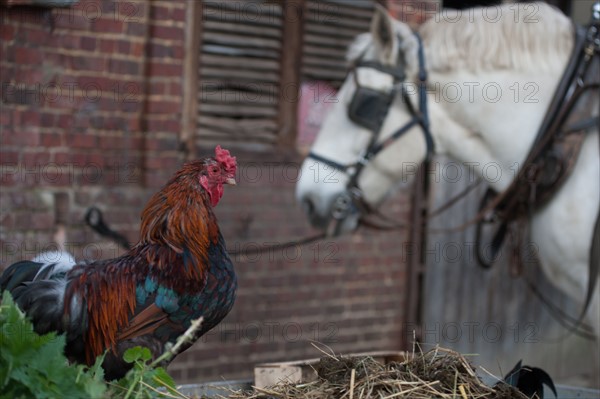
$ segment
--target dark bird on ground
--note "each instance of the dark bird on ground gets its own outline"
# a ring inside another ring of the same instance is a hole
[[[235,184],[236,161],[227,150],[216,147],[215,157],[187,163],[150,199],[142,213],[139,242],[124,255],[114,259],[75,264],[22,261],[9,266],[0,277],[0,291],[9,290],[17,304],[33,322],[36,332],[42,334],[54,331],[66,334],[66,355],[72,361],[92,365],[98,355],[108,350],[103,366],[107,380],[123,377],[132,365],[121,360],[126,349],[139,345],[149,348],[154,358],[158,357],[189,328],[193,319],[203,318],[201,326],[194,336],[194,341],[217,325],[228,313],[233,306],[237,285],[233,265],[228,255],[213,209],[222,197],[224,184]],[[185,344],[183,350],[192,345],[193,341]]]
[[[547,385],[552,391],[555,397],[557,397],[556,389],[550,376],[543,370],[539,368],[527,366],[522,366],[522,361],[519,361],[515,366],[504,378],[504,382],[515,387],[529,398],[544,399],[544,391],[543,384]]]

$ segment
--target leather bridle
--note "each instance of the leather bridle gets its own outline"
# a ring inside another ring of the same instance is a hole
[[[362,59],[364,55],[355,62],[349,73],[353,74],[356,85],[356,90],[350,103],[348,115],[353,122],[369,130],[373,133],[366,149],[355,163],[345,165],[311,151],[307,156],[316,161],[348,175],[349,179],[345,191],[334,200],[330,213],[332,219],[336,221],[335,234],[339,233],[339,223],[353,212],[370,213],[374,211],[364,200],[362,192],[358,185],[358,180],[365,167],[381,152],[392,144],[415,126],[419,126],[424,136],[426,144],[426,160],[430,159],[434,152],[434,142],[430,129],[430,125],[426,94],[427,76],[423,46],[421,38],[415,31],[414,35],[418,44],[418,109],[415,108],[410,100],[406,85],[404,69],[399,59],[396,66],[389,66],[376,61]],[[386,139],[380,142],[379,138],[383,124],[398,93],[402,96],[403,101],[411,115],[411,119]],[[393,84],[389,93],[362,86],[358,80],[357,68],[370,68],[389,75],[393,78]]]

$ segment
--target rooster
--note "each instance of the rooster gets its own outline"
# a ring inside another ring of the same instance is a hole
[[[123,361],[123,354],[129,347],[142,346],[149,348],[154,358],[158,357],[185,332],[193,320],[202,317],[202,323],[191,341],[183,345],[185,349],[224,318],[233,306],[237,285],[234,269],[212,209],[222,197],[225,183],[235,185],[236,159],[218,145],[214,157],[187,163],[149,201],[142,212],[139,242],[123,256],[114,259],[74,264],[67,262],[58,263],[18,262],[7,268],[0,278],[0,291],[8,290],[18,305],[33,322],[36,332],[42,334],[54,331],[66,334],[65,354],[72,361],[92,365],[98,355],[108,350],[103,363],[106,379],[111,380],[123,377],[132,365]]]

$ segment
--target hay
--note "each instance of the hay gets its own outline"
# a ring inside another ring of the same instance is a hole
[[[283,382],[268,388],[255,388],[250,392],[234,392],[228,397],[234,399],[293,399],[297,398],[310,399],[361,399],[374,398],[385,399],[400,398],[423,399],[427,398],[456,399],[527,399],[524,395],[514,388],[503,383],[491,388],[484,384],[476,374],[473,368],[462,355],[450,350],[438,348],[425,353],[416,354],[409,360],[399,363],[382,364],[369,357],[347,357],[330,355],[323,357],[315,367],[318,377],[316,381],[304,383]]]

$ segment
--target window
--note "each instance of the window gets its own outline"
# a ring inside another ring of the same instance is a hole
[[[195,25],[188,49],[196,58],[185,63],[189,65],[185,80],[197,88],[197,92],[187,95],[185,111],[192,117],[184,125],[183,138],[191,149],[211,146],[217,143],[228,147],[262,151],[282,147],[293,149],[297,133],[297,113],[302,82],[324,81],[336,88],[340,86],[346,74],[345,53],[357,34],[368,31],[374,6],[370,0],[342,0],[240,1],[204,1],[195,3],[194,18],[189,19]],[[191,95],[197,96],[190,100]]]

